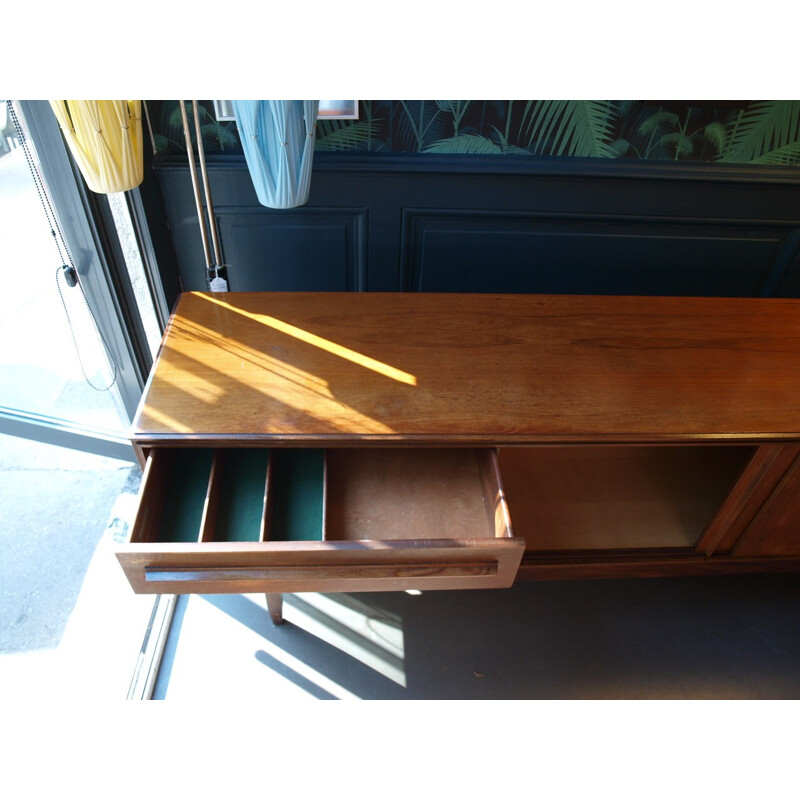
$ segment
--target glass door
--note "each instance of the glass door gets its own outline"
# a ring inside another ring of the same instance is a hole
[[[97,222],[87,207],[87,191],[72,164],[50,105],[44,101],[16,102],[11,110],[3,100],[0,109],[0,241],[3,245],[0,266],[4,290],[0,294],[0,431],[119,458],[134,459],[127,432],[142,390],[148,363],[136,349],[134,335],[125,323],[126,307],[97,230]],[[76,286],[63,269],[65,261],[73,262],[79,278]],[[31,161],[39,175],[37,180],[31,170]]]

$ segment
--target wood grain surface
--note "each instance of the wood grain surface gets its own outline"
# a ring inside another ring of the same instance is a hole
[[[560,441],[599,442],[657,442],[736,439],[787,440],[800,437],[800,300],[753,299],[371,293],[186,293],[179,300],[133,426],[139,445],[178,436],[187,441],[268,441],[303,444],[341,440],[358,444],[393,442],[491,444]]]
[[[241,593],[260,592],[429,590],[509,587],[513,582],[525,548],[523,540],[482,537],[475,539],[427,539],[319,542],[219,542],[211,544],[174,544],[130,542],[117,548],[117,558],[136,593]]]
[[[798,456],[735,547],[734,555],[739,557],[800,556],[800,456]]]

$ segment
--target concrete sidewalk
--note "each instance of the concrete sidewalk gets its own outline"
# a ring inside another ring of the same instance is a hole
[[[152,598],[133,595],[114,557],[113,544],[124,537],[133,510],[141,474],[138,465],[0,434],[0,687],[0,694],[25,695],[57,693],[103,695],[109,686],[109,699],[125,697],[152,606]]]

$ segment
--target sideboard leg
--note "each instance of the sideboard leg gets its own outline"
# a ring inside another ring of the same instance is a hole
[[[279,625],[283,623],[282,607],[283,605],[283,595],[280,593],[266,593],[267,605],[270,616],[274,625]]]

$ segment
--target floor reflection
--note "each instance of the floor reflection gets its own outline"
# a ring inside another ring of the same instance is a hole
[[[304,593],[285,596],[284,605],[284,618],[353,657],[401,686],[406,686],[402,621],[399,616],[377,608],[351,595],[337,594]]]

